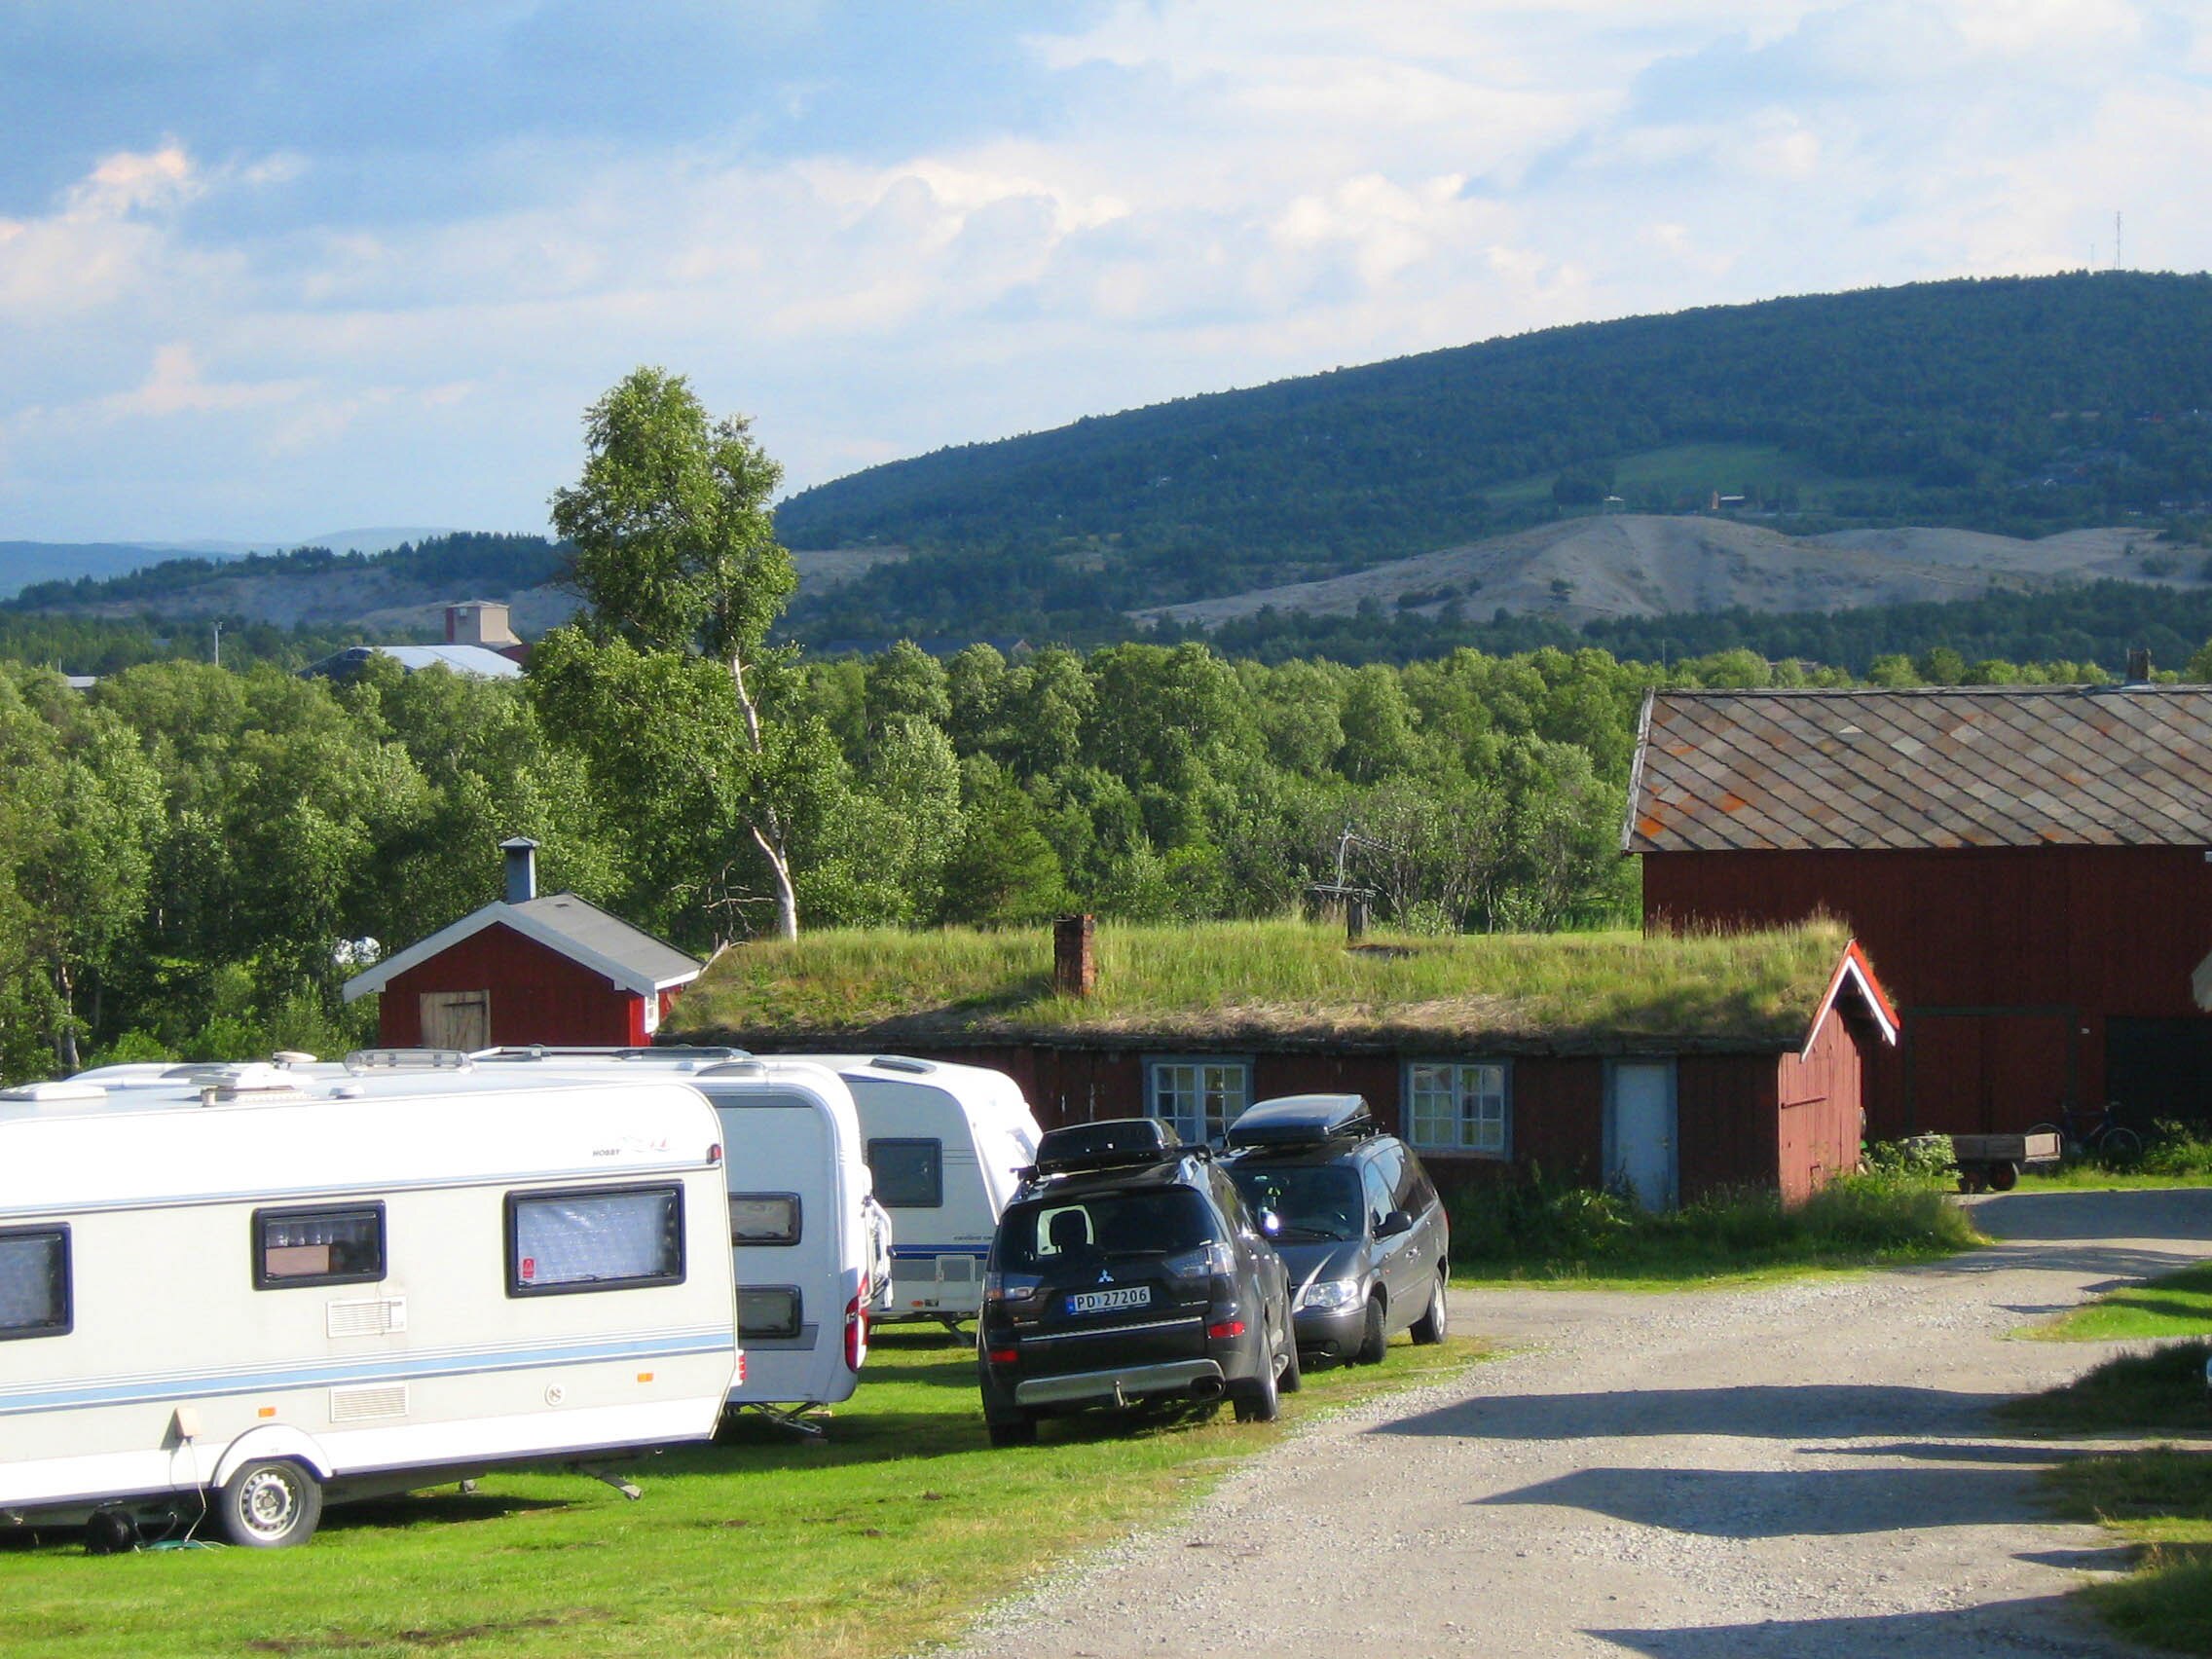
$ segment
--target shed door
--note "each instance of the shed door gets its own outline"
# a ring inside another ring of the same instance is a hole
[[[470,991],[422,993],[419,998],[421,1042],[426,1048],[473,1051],[491,1048],[488,989]]]
[[[1605,1130],[1605,1160],[1608,1185],[1629,1193],[1647,1210],[1671,1209],[1676,1201],[1677,1115],[1674,1067],[1671,1061],[1654,1062],[1617,1062],[1610,1067],[1610,1087]]]

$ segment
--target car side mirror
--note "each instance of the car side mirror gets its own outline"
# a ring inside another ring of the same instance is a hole
[[[1375,1235],[1379,1240],[1391,1238],[1411,1231],[1414,1225],[1413,1217],[1402,1209],[1393,1209],[1386,1214],[1377,1226]]]

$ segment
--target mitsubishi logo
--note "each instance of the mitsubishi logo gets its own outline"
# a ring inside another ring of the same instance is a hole
[[[1100,1284],[1109,1284],[1114,1283],[1110,1270],[1102,1270],[1096,1282]]]

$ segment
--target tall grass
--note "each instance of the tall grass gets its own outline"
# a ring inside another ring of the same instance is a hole
[[[1587,1279],[1703,1279],[1797,1267],[1849,1267],[1931,1259],[1984,1243],[1966,1212],[1926,1180],[1871,1173],[1836,1179],[1797,1206],[1788,1206],[1772,1192],[1741,1191],[1710,1196],[1669,1212],[1648,1212],[1620,1195],[1559,1183],[1533,1173],[1519,1183],[1463,1190],[1451,1199],[1454,1270],[1473,1277],[1565,1281]]]

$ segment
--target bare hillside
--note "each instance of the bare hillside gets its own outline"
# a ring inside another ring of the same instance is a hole
[[[1793,538],[1757,523],[1715,518],[1620,514],[1573,519],[1385,564],[1343,576],[1131,612],[1144,621],[1164,617],[1210,627],[1272,608],[1325,615],[1353,613],[1364,601],[1432,614],[1456,600],[1470,616],[1541,611],[1574,623],[1601,617],[1716,611],[1736,607],[1768,611],[1825,610],[1887,604],[1976,598],[1995,590],[2029,590],[2106,577],[2200,587],[2206,549],[2164,546],[2152,530],[2086,529],[2033,541],[1967,531],[1917,529],[1847,532],[1814,538]]]

